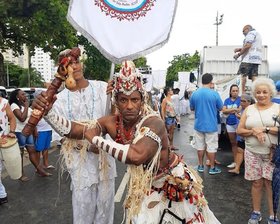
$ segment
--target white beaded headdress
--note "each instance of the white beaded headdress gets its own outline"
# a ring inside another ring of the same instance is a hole
[[[147,94],[144,88],[144,85],[142,75],[136,68],[134,63],[132,62],[134,61],[124,61],[121,68],[119,73],[115,74],[113,78],[114,82],[114,89],[112,93],[112,98],[113,104],[115,104],[117,95],[118,93],[122,93],[126,95],[129,95],[133,93],[133,91],[139,91],[145,101],[146,99]]]

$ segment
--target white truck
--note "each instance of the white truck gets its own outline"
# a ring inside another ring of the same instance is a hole
[[[234,48],[239,48],[242,46],[237,46],[231,45],[233,46],[205,46],[201,53],[200,68],[198,80],[198,85],[201,86],[201,76],[206,73],[210,73],[213,75],[217,90],[221,95],[224,100],[225,96],[225,93],[228,98],[228,92],[230,85],[234,83],[240,86],[241,84],[240,77],[237,73],[241,62],[240,57],[237,61],[233,58],[234,54]],[[267,58],[268,48],[264,45],[262,48],[262,64],[260,65],[258,70],[259,76],[263,76],[268,77],[269,75],[269,66]],[[247,85],[249,90],[251,83],[249,79],[246,84]]]

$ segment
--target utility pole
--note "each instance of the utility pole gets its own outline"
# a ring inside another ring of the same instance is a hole
[[[223,20],[223,18],[224,14],[220,15],[220,16],[219,18],[219,14],[217,10],[216,22],[213,24],[216,25],[216,46],[218,46],[218,26],[222,24]]]
[[[27,47],[28,49],[28,87],[31,87],[30,73],[31,61],[30,51],[29,47]]]
[[[6,73],[7,76],[7,87],[9,87],[9,62],[7,60],[7,72],[6,70],[7,74]]]

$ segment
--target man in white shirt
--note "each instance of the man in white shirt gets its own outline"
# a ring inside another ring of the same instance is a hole
[[[255,80],[258,75],[258,66],[261,64],[262,60],[262,39],[260,34],[250,25],[246,25],[243,29],[243,33],[245,37],[242,48],[237,48],[234,50],[235,56],[234,54],[234,59],[237,60],[240,56],[242,57],[242,61],[239,68],[238,73],[242,75],[242,94],[246,93],[245,92],[245,87],[247,79],[247,77],[253,81]]]
[[[71,142],[68,138],[61,146],[61,153],[67,169],[71,177],[72,202],[73,212],[73,224],[88,224],[92,223],[105,224],[113,224],[114,210],[114,180],[116,176],[116,171],[115,160],[106,154],[104,159],[101,154],[96,153],[83,150],[76,150],[81,146],[86,146],[87,141],[83,140]],[[107,98],[106,93],[107,83],[102,81],[90,80],[85,79],[83,72],[83,64],[78,59],[69,63],[73,70],[73,77],[76,82],[76,86],[73,90],[65,89],[57,95],[57,99],[54,104],[52,110],[70,120],[79,122],[83,121],[87,121],[98,118],[105,115],[106,101]],[[70,48],[60,53],[61,58],[68,56]],[[102,169],[104,160],[108,162],[108,170]]]

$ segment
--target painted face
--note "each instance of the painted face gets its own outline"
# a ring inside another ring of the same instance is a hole
[[[137,91],[134,91],[132,94],[128,95],[122,94],[124,93],[119,93],[117,99],[117,106],[121,115],[123,116],[123,120],[128,121],[133,121],[137,119],[140,111],[141,110],[142,102],[141,94]]]
[[[239,88],[235,86],[231,88],[231,92],[229,93],[231,93],[231,97],[236,98],[238,97],[239,92]]]
[[[78,59],[77,61],[73,61],[68,65],[72,65],[71,66],[73,69],[73,78],[77,81],[83,78],[83,65]]]
[[[259,85],[255,90],[255,96],[257,100],[258,103],[263,104],[268,104],[271,100],[272,93],[271,92],[268,86],[266,85]]]

